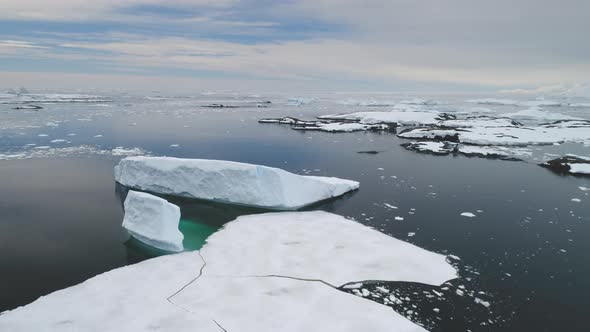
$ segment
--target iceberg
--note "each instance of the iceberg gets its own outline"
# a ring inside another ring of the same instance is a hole
[[[0,317],[0,330],[13,332],[30,331],[140,331],[153,330],[186,332],[191,331],[328,331],[384,331],[421,332],[425,330],[384,305],[353,295],[333,286],[368,280],[398,280],[440,284],[458,275],[443,255],[433,253],[388,236],[354,221],[327,212],[301,212],[297,213],[272,213],[239,217],[211,236],[201,251],[164,256],[114,270],[95,277],[83,283],[51,294],[23,307],[3,313]]]
[[[358,189],[359,182],[336,178],[298,175],[276,168],[228,161],[197,159],[184,159],[165,157],[151,157],[138,156],[123,158],[115,168],[115,180],[127,187],[149,192],[235,204],[279,210],[296,210],[321,201],[340,196],[348,192]]]
[[[183,236],[178,228],[181,215],[179,207],[170,203],[163,199],[150,194],[133,191],[129,191],[124,203],[125,213],[122,226],[136,239],[148,245],[165,251],[178,252],[183,251]]]

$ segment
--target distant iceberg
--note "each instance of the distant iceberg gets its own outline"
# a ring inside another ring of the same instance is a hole
[[[124,203],[125,210],[125,214],[122,226],[136,239],[148,245],[165,251],[178,252],[183,251],[183,236],[178,228],[181,215],[179,207],[170,203],[163,199],[150,194],[133,191],[129,191]]]
[[[150,192],[236,204],[280,210],[296,210],[320,201],[340,196],[359,187],[359,182],[329,177],[305,176],[298,175],[276,168],[228,161],[197,159],[184,159],[165,157],[138,157],[125,157],[115,168],[115,180],[125,186]]]

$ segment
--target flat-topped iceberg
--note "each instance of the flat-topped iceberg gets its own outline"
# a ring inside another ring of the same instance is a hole
[[[30,331],[145,331],[150,330],[186,332],[191,331],[344,331],[387,331],[416,332],[425,330],[384,305],[344,292],[331,285],[370,280],[398,280],[439,284],[456,276],[456,272],[443,255],[435,254],[388,236],[354,221],[325,212],[306,212],[302,213],[273,213],[241,217],[231,222],[211,237],[201,251],[165,256],[102,274],[83,283],[41,298],[31,304],[0,315],[0,330],[13,332]]]
[[[340,196],[350,191],[358,189],[359,182],[329,177],[303,176],[291,173],[281,169],[257,165],[227,161],[198,159],[184,159],[165,157],[138,157],[123,158],[115,168],[115,180],[125,186],[149,192],[215,201],[224,203],[245,205],[280,210],[296,210],[320,201]]]
[[[181,215],[179,207],[170,203],[164,199],[145,193],[129,191],[124,203],[125,213],[122,226],[136,239],[150,246],[167,251],[178,252],[183,251],[183,236],[178,228]]]

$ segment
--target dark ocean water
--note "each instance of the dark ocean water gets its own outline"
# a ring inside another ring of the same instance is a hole
[[[12,155],[33,150],[26,144],[70,146],[90,145],[99,150],[109,150],[117,146],[141,148],[155,155],[232,160],[278,167],[300,174],[335,176],[359,181],[362,189],[342,198],[312,207],[350,217],[390,235],[435,252],[457,256],[453,261],[461,277],[440,287],[394,282],[375,283],[374,287],[386,285],[402,302],[392,306],[406,316],[436,331],[527,331],[584,330],[590,309],[590,265],[587,258],[590,247],[590,197],[578,187],[590,187],[589,179],[556,175],[530,161],[515,162],[462,157],[424,155],[405,150],[398,145],[404,141],[388,133],[348,133],[298,132],[282,126],[257,124],[257,119],[270,116],[291,115],[307,118],[333,111],[334,106],[281,107],[266,109],[205,110],[183,100],[149,102],[128,98],[104,106],[54,105],[41,112],[15,114],[7,110],[0,115],[5,118],[0,139],[1,154]],[[0,312],[29,303],[40,296],[78,283],[103,272],[162,254],[131,239],[120,226],[123,218],[122,200],[126,191],[113,181],[113,167],[120,157],[97,153],[84,153],[39,149],[44,154],[28,159],[0,160]],[[183,218],[181,225],[187,249],[198,249],[210,233],[240,215],[265,211],[167,197],[181,207]],[[588,148],[573,146],[575,152],[586,153]],[[473,212],[476,218],[461,217],[462,212]],[[62,137],[70,143],[50,143]],[[357,153],[368,150],[380,151],[376,154]],[[433,291],[444,295],[432,297]]]

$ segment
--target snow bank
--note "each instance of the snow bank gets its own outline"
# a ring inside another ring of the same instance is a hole
[[[16,332],[27,331],[139,331],[154,330],[186,332],[191,331],[351,331],[426,331],[385,306],[338,290],[324,282],[339,284],[368,280],[399,280],[437,284],[456,277],[456,272],[444,257],[395,239],[353,221],[325,212],[275,213],[242,217],[228,224],[210,238],[202,251],[161,257],[105,273],[76,286],[43,297],[31,304],[0,315],[0,330]]]
[[[183,251],[183,236],[178,228],[181,216],[179,207],[170,203],[163,199],[149,194],[132,191],[129,192],[124,203],[125,209],[125,214],[122,226],[129,231],[132,236],[142,242],[150,246],[167,251],[178,252]]]
[[[253,206],[281,210],[295,210],[317,202],[342,195],[359,187],[359,182],[335,178],[297,175],[277,168],[228,161],[193,159],[183,159],[164,157],[129,157],[121,160],[115,168],[115,177],[116,181],[128,187],[156,193],[173,195],[236,204]]]

